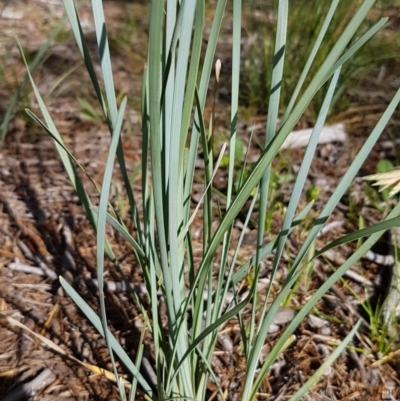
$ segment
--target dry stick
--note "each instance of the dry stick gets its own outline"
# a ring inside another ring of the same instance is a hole
[[[398,335],[395,323],[395,320],[399,317],[400,313],[400,262],[392,256],[392,264],[386,267],[391,275],[390,285],[388,293],[385,301],[383,313],[385,323],[389,329],[389,333],[392,337]],[[398,245],[400,241],[400,228],[396,226],[393,230],[392,238],[393,242],[392,249],[399,249]]]
[[[37,392],[51,384],[56,378],[56,376],[50,369],[46,368],[37,376],[29,382],[21,385],[16,388],[2,399],[0,401],[12,401],[27,400],[27,399],[35,396]]]

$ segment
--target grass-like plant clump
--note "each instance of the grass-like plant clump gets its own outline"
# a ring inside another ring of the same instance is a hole
[[[274,8],[279,1],[273,1],[266,4],[258,0],[251,0],[251,6],[247,12],[246,26],[249,39],[246,45],[248,49],[249,55],[242,63],[243,89],[241,93],[241,100],[258,110],[267,110],[271,88],[272,67],[271,62],[274,52],[274,41],[273,36],[276,32],[276,26]],[[283,73],[282,105],[288,104],[302,72],[298,66],[305,64],[317,37],[324,22],[324,18],[330,7],[330,2],[323,2],[316,0],[310,0],[305,7],[303,2],[293,2],[290,6],[288,15],[287,46],[287,56],[286,67]],[[365,49],[356,53],[350,60],[343,65],[336,91],[329,112],[329,116],[333,117],[342,112],[352,105],[352,98],[351,89],[369,75],[373,70],[379,70],[383,64],[388,63],[397,57],[398,36],[389,41],[382,34],[378,34],[368,42]],[[342,33],[343,29],[351,20],[362,0],[347,2],[339,2],[323,43],[306,78],[305,83],[309,84],[316,71],[320,68],[328,54]],[[378,20],[389,6],[390,2],[378,1],[349,44],[352,44]],[[318,114],[324,95],[322,90],[315,96],[306,112],[307,119],[314,120]]]
[[[71,285],[61,278],[63,288],[106,340],[114,372],[104,372],[117,383],[122,399],[126,399],[126,389],[130,390],[129,399],[134,399],[138,386],[148,399],[159,400],[175,399],[206,400],[208,382],[213,380],[219,386],[221,378],[214,372],[212,360],[215,347],[225,323],[235,318],[240,329],[241,356],[244,361],[244,374],[240,397],[243,401],[255,399],[263,379],[277,358],[289,344],[297,327],[331,286],[376,242],[385,230],[399,223],[400,204],[396,206],[385,221],[332,242],[317,252],[313,248],[316,237],[349,186],[385,127],[400,100],[400,90],[395,96],[328,201],[312,222],[307,218],[316,194],[305,195],[303,189],[320,133],[336,93],[342,70],[347,68],[349,59],[385,25],[383,18],[363,32],[358,31],[375,1],[366,0],[352,10],[351,17],[336,25],[338,1],[334,0],[324,13],[309,13],[309,25],[314,24],[316,30],[309,52],[297,63],[293,55],[297,37],[291,33],[296,22],[290,17],[288,0],[280,0],[273,12],[275,20],[274,36],[266,32],[273,54],[264,63],[271,75],[267,93],[268,116],[261,156],[253,166],[247,165],[237,137],[241,66],[242,2],[233,0],[232,29],[232,63],[230,71],[223,70],[224,75],[230,75],[230,123],[227,141],[215,147],[214,111],[206,124],[205,111],[207,96],[214,91],[214,82],[222,79],[221,66],[215,54],[227,1],[216,1],[210,26],[205,16],[205,1],[152,1],[150,11],[147,66],[143,75],[141,99],[142,130],[141,193],[133,193],[125,161],[121,138],[125,110],[129,105],[126,98],[117,103],[105,20],[101,0],[91,0],[102,76],[97,77],[73,0],[64,0],[65,9],[80,53],[84,61],[111,137],[98,206],[93,204],[76,172],[83,167],[67,149],[32,79],[32,83],[44,121],[28,111],[32,118],[50,134],[97,235],[97,272],[99,291],[100,317],[96,314]],[[127,240],[141,268],[147,292],[147,302],[137,302],[144,319],[143,333],[150,333],[154,356],[154,376],[144,372],[143,347],[138,348],[134,362],[109,330],[104,291],[104,264],[105,254],[119,270],[118,261],[106,238],[107,224]],[[298,173],[279,233],[272,241],[265,242],[271,194],[278,179],[272,171],[272,163],[286,138],[316,96],[322,96],[321,105],[302,165]],[[287,302],[300,279],[304,280],[311,274],[310,263],[329,249],[367,236],[363,244],[305,302],[267,355],[262,355],[270,327],[282,303]],[[123,178],[135,231],[131,232],[108,200],[116,157]],[[306,221],[308,232],[298,253],[292,261],[279,291],[273,289],[274,278],[284,262],[282,256],[290,233]],[[291,399],[298,400],[308,391],[351,340],[360,324],[356,325]],[[251,218],[256,221],[257,232],[252,255],[246,261],[240,256],[247,225]],[[199,152],[202,156],[203,195],[196,206],[191,201]],[[273,262],[268,284],[262,298],[258,288],[261,262],[272,254]],[[212,188],[214,176],[222,162],[228,173],[226,193],[220,194]],[[192,225],[195,219],[202,224],[201,257],[195,256]],[[248,210],[238,240],[231,238],[235,222],[246,203]],[[132,378],[131,383],[121,378],[114,357],[119,358]],[[282,99],[286,75],[296,76],[292,91]],[[238,288],[245,278],[249,290],[243,294]],[[306,195],[310,201],[303,209],[298,205]],[[165,316],[161,313],[160,303],[165,303]],[[224,399],[230,396],[219,391],[219,396]]]

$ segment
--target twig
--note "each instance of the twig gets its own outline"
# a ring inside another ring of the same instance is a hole
[[[37,392],[51,384],[56,378],[56,376],[50,369],[46,368],[37,376],[31,381],[20,386],[16,388],[2,399],[0,401],[12,401],[25,400],[29,398],[34,396]]]

